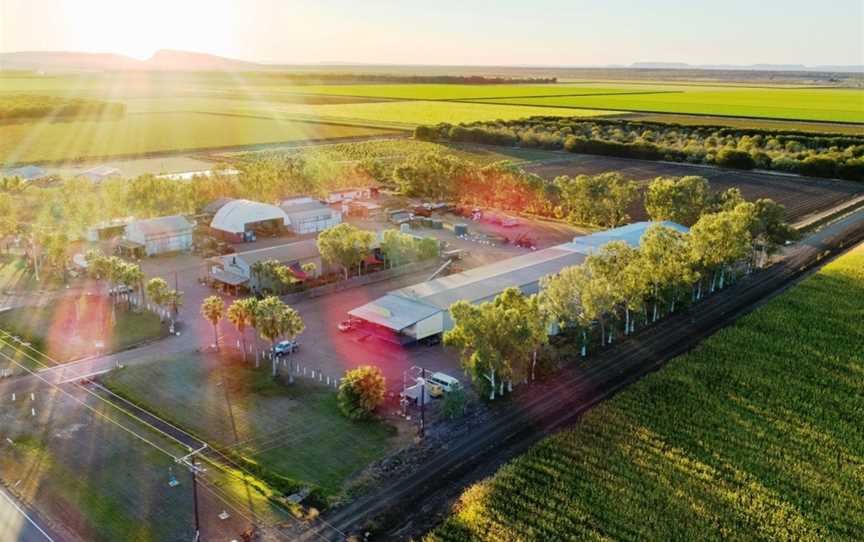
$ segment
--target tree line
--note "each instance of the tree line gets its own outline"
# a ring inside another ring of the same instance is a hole
[[[403,84],[454,84],[477,85],[521,84],[552,84],[557,83],[557,77],[502,77],[479,75],[415,75],[381,74],[330,73],[279,73],[272,77],[302,84],[335,83],[380,83]]]
[[[566,268],[541,280],[540,294],[526,296],[516,288],[506,290],[492,301],[476,305],[461,300],[450,307],[455,327],[444,334],[444,343],[460,350],[463,367],[479,390],[491,400],[511,389],[513,382],[533,379],[551,330],[557,330],[577,345],[583,357],[595,346],[602,347],[653,323],[684,306],[691,305],[767,263],[767,257],[797,235],[783,220],[782,208],[765,199],[755,203],[729,200],[724,207],[705,206],[698,196],[684,202],[689,209],[681,213],[698,213],[688,233],[660,223],[648,227],[636,248],[623,241],[613,241],[587,257],[582,264]],[[665,205],[668,198],[658,196],[657,219],[673,219],[678,210]],[[666,192],[670,189],[664,182],[657,190]],[[689,190],[691,181],[678,184]]]
[[[812,176],[864,181],[864,136],[820,134],[711,126],[696,126],[624,120],[580,119],[553,117],[535,117],[528,119],[509,121],[480,122],[458,125],[444,123],[433,126],[419,126],[413,134],[418,140],[464,142],[546,149],[651,160],[662,160],[703,164],[739,169],[766,169]]]

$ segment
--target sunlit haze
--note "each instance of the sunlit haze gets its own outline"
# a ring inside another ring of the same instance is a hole
[[[864,13],[859,0],[834,0],[822,4],[803,0],[771,0],[760,2],[729,0],[720,4],[664,0],[652,2],[543,0],[529,3],[510,0],[495,2],[441,0],[433,5],[386,0],[301,2],[295,0],[203,1],[1,0],[0,51],[53,50],[118,53],[143,59],[162,48],[190,50],[267,63],[315,63],[319,62],[484,65],[587,65],[628,64],[641,61],[685,62],[693,64],[864,64]]]

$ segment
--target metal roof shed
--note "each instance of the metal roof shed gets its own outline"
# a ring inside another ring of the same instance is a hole
[[[277,206],[243,199],[229,201],[218,210],[210,224],[213,229],[233,234],[242,234],[247,231],[249,225],[262,222],[277,221],[284,225],[289,225],[289,220],[284,211]]]

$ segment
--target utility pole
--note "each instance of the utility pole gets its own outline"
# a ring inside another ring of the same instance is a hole
[[[193,505],[195,528],[195,534],[192,542],[198,542],[201,540],[200,535],[200,521],[198,505],[197,478],[197,473],[199,469],[196,463],[196,455],[207,448],[206,442],[202,447],[196,450],[190,450],[190,453],[180,458],[176,459],[177,463],[182,464],[189,468],[192,480],[193,500]]]
[[[426,372],[425,367],[421,369],[420,412],[421,416],[420,421],[420,428],[419,435],[422,440],[425,436],[425,385],[426,381],[425,376]]]
[[[193,500],[193,504],[195,527],[195,534],[192,542],[199,542],[200,538],[200,522],[198,506],[197,485],[197,479],[196,475],[197,467],[193,457],[191,470],[192,480]]]

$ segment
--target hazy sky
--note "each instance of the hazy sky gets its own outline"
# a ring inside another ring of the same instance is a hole
[[[626,64],[636,61],[749,64],[754,63],[864,64],[864,0],[499,0],[439,0],[423,3],[410,0],[237,0],[0,0],[0,51],[61,50],[122,53],[144,59],[160,48],[192,50],[262,62],[297,63],[329,61],[426,64],[543,64],[547,65]]]

